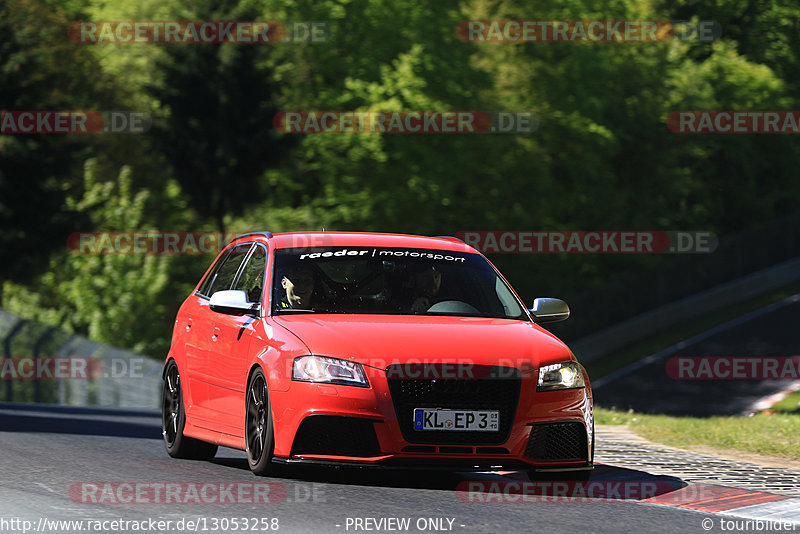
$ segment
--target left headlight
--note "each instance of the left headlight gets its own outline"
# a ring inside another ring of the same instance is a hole
[[[539,374],[537,387],[537,391],[547,391],[585,387],[581,366],[576,361],[570,361],[557,364],[544,366],[539,369]]]
[[[311,355],[295,358],[293,364],[292,380],[364,387],[370,387],[361,365],[357,363],[333,358]]]

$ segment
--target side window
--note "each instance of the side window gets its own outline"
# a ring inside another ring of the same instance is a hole
[[[256,247],[247,263],[241,273],[233,289],[246,291],[249,302],[260,302],[262,293],[267,253],[265,248],[260,245],[256,245]]]
[[[212,281],[213,281],[222,264],[224,264],[228,257],[230,256],[231,251],[230,249],[223,253],[220,257],[209,272],[209,273],[203,281],[199,288],[197,292],[201,295],[206,296],[210,296],[208,291]]]
[[[236,274],[243,261],[252,245],[252,243],[248,243],[235,246],[225,257],[221,258],[219,267],[215,269],[201,288],[201,293],[209,297],[218,291],[230,289]]]

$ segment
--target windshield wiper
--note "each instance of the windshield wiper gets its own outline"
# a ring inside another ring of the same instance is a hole
[[[276,309],[274,314],[293,313],[316,313],[316,310],[312,309],[294,308],[284,308],[280,309]]]

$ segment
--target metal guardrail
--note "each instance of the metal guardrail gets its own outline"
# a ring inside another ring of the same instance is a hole
[[[705,291],[783,262],[800,256],[800,210],[791,214],[730,237],[721,239],[718,248],[711,254],[692,254],[670,259],[652,269],[633,273],[609,280],[606,284],[566,298],[572,312],[569,321],[548,326],[549,330],[568,341],[574,340],[604,329],[641,314]]]
[[[0,358],[0,400],[8,402],[54,403],[66,405],[134,407],[139,408],[160,408],[160,398],[162,362],[108,345],[91,341],[84,337],[69,334],[57,328],[21,318],[0,309],[0,340],[3,344]],[[62,379],[52,374],[54,365],[78,362],[71,373],[69,368]]]

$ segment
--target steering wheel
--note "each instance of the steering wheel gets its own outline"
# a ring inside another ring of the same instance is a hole
[[[320,279],[333,293],[331,304],[333,308],[339,308],[343,305],[352,304],[360,304],[361,300],[356,298],[354,294],[381,275],[380,271],[371,272],[363,278],[352,283],[347,283],[335,281],[323,271],[317,268],[316,270]]]

